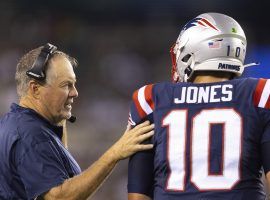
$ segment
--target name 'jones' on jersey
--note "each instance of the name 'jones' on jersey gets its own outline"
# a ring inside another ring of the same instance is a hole
[[[202,86],[199,86],[180,87],[181,92],[180,93],[180,97],[176,98],[174,98],[174,103],[177,104],[186,103],[190,104],[195,103],[212,103],[223,102],[227,102],[232,100],[233,92],[233,85],[229,84],[225,84],[223,85]]]

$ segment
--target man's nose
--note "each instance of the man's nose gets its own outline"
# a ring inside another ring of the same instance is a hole
[[[78,92],[75,86],[73,86],[70,92],[69,96],[74,97],[72,98],[77,98],[78,96]]]

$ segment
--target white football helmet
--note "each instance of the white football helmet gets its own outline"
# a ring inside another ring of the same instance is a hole
[[[171,49],[171,55],[173,64],[172,71],[173,81],[178,82],[178,81],[187,82],[192,76],[195,71],[220,71],[231,72],[238,76],[242,74],[244,67],[243,63],[245,58],[247,42],[244,31],[238,23],[232,18],[223,14],[215,13],[206,13],[198,16],[187,23],[183,28],[175,44]]]

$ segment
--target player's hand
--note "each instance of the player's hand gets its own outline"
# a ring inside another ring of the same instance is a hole
[[[138,125],[132,129],[130,125],[128,125],[126,130],[122,137],[112,146],[113,156],[115,156],[116,160],[121,160],[126,158],[139,151],[148,150],[153,148],[153,144],[140,144],[144,141],[154,135],[154,124],[150,125],[150,121],[146,121],[143,123]]]

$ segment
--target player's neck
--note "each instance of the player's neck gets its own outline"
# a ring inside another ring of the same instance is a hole
[[[229,80],[229,77],[219,77],[208,75],[197,75],[192,82],[195,83],[205,83],[220,82]]]

